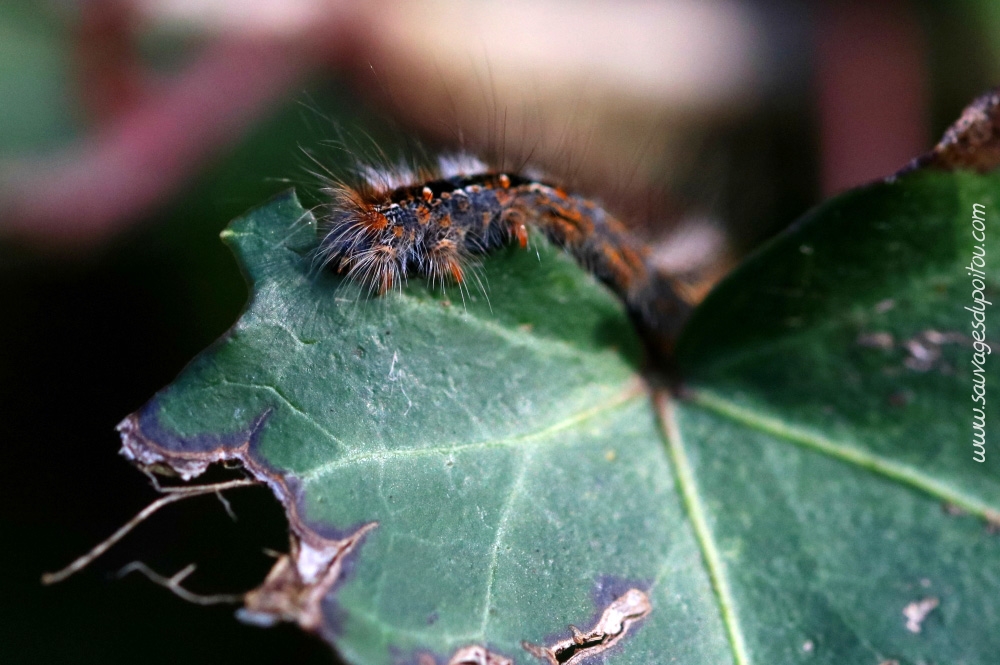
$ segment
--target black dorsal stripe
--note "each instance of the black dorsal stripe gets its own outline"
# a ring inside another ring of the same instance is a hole
[[[490,172],[463,176],[457,176],[452,178],[431,180],[415,185],[400,187],[389,193],[388,200],[392,203],[401,203],[412,200],[422,200],[424,187],[430,189],[434,199],[440,198],[442,194],[449,193],[474,185],[496,187],[500,175],[506,175],[512,187],[535,183],[532,179],[516,174],[510,174],[499,172]]]

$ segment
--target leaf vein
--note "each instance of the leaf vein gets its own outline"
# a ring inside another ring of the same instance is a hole
[[[383,464],[391,459],[430,455],[442,455],[471,450],[478,450],[494,448],[510,448],[524,446],[534,441],[543,441],[554,434],[578,425],[615,409],[624,407],[643,396],[643,393],[628,389],[615,396],[604,403],[575,413],[558,422],[538,431],[506,438],[482,441],[464,444],[448,444],[429,447],[391,449],[374,453],[353,454],[318,466],[299,475],[302,481],[307,482],[316,480],[341,468],[369,462],[379,462]],[[560,439],[552,438],[546,443],[553,444],[559,443]]]
[[[991,522],[1000,521],[1000,507],[995,507],[944,482],[939,481],[918,469],[864,450],[851,444],[832,440],[817,433],[791,426],[775,418],[758,414],[710,391],[696,389],[691,392],[693,402],[698,405],[741,424],[802,447],[823,453],[840,461],[853,464],[871,472],[924,492],[947,503],[954,505]]]
[[[532,455],[528,448],[521,458],[517,477],[511,485],[498,521],[487,571],[487,580],[483,603],[483,608],[480,629],[480,639],[486,643],[486,632],[489,621],[489,615],[499,562],[499,554],[512,512],[512,508],[516,500],[523,490],[524,483]]]
[[[736,665],[749,665],[751,662],[735,609],[735,605],[726,574],[726,568],[708,522],[705,508],[702,504],[694,473],[687,456],[680,430],[668,397],[664,392],[656,395],[656,405],[664,430],[667,446],[674,468],[682,500],[686,507],[714,589],[720,612]]]
[[[236,382],[223,378],[222,383],[229,386],[247,388],[266,391],[271,393],[283,402],[297,414],[319,430],[332,441],[337,443],[343,445],[342,441],[321,425],[309,414],[296,405],[279,390],[271,386],[259,384]]]

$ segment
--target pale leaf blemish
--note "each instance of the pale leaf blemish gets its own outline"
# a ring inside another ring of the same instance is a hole
[[[876,303],[875,308],[876,313],[882,314],[887,312],[895,308],[896,302],[892,299],[886,299]]]
[[[485,647],[478,645],[473,645],[458,649],[449,661],[447,665],[513,665],[513,660],[489,651]]]
[[[876,348],[886,350],[891,350],[894,345],[894,339],[891,333],[887,332],[873,332],[869,333],[860,333],[856,341],[859,346],[870,348]]]
[[[942,505],[942,511],[946,514],[950,516],[956,517],[964,515],[965,511],[960,507],[952,503],[948,502],[944,502]]]
[[[914,338],[906,341],[905,346],[910,355],[904,362],[905,366],[909,369],[919,372],[924,372],[929,370],[941,354],[937,346],[932,344],[925,344],[924,341],[918,338]]]
[[[646,617],[652,609],[648,596],[640,590],[633,588],[609,604],[594,627],[588,631],[582,631],[574,626],[568,627],[573,635],[550,646],[543,646],[522,642],[522,646],[531,654],[553,665],[575,665],[614,646],[625,636],[632,625]]]
[[[903,363],[908,369],[919,372],[925,372],[937,366],[943,371],[947,368],[938,362],[942,354],[941,347],[950,344],[960,344],[971,345],[972,340],[957,332],[942,332],[928,328],[912,338],[905,341],[903,346],[909,354]]]
[[[401,369],[396,369],[398,358],[398,352],[394,352],[390,365],[387,380],[393,385],[398,384],[402,394],[407,401],[407,407],[402,415],[406,416],[414,404],[408,395],[405,388],[404,382],[406,375],[405,371]]]
[[[908,339],[899,342],[898,346],[905,350],[907,355],[904,361],[904,366],[912,371],[925,372],[930,370],[937,366],[943,371],[947,368],[939,362],[942,354],[942,346],[950,344],[960,344],[971,345],[972,339],[956,332],[942,332],[932,329],[927,329]],[[856,342],[860,347],[879,349],[886,351],[892,351],[898,344],[891,333],[882,331],[863,332],[858,335]]]
[[[906,619],[906,629],[915,634],[922,632],[922,623],[926,618],[939,604],[939,600],[934,597],[930,597],[909,603],[903,610],[903,614]]]

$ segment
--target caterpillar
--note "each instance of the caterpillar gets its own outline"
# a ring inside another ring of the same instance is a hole
[[[440,157],[436,168],[381,170],[369,167],[359,168],[360,184],[328,183],[322,191],[328,198],[320,216],[317,260],[379,295],[402,285],[411,275],[423,276],[433,283],[465,283],[471,259],[512,243],[527,248],[529,227],[538,230],[612,290],[622,301],[654,355],[667,359],[689,306],[675,294],[668,278],[651,265],[648,249],[628,232],[623,224],[594,201],[565,190],[535,174],[492,169],[473,156],[461,154]]]

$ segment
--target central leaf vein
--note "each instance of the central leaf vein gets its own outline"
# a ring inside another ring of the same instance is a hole
[[[678,423],[669,402],[669,397],[662,393],[656,396],[656,405],[663,427],[669,453],[675,469],[678,487],[692,523],[696,539],[702,552],[719,606],[721,617],[726,630],[734,660],[737,665],[749,665],[751,661],[748,654],[726,574],[725,565],[709,525],[705,507],[702,503],[694,473],[686,452]]]

